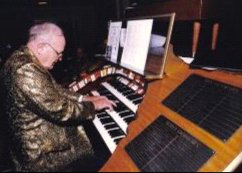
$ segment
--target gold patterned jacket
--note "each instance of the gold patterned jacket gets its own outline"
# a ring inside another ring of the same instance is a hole
[[[56,83],[48,71],[43,68],[27,47],[23,47],[13,53],[13,54],[6,63],[1,73],[1,79],[2,89],[5,101],[5,109],[9,127],[10,144],[10,148],[17,171],[56,171],[61,170],[77,159],[82,159],[92,157],[94,153],[89,140],[84,130],[80,131],[77,130],[77,124],[90,119],[94,118],[94,105],[89,102],[78,103],[79,95],[62,88]]]

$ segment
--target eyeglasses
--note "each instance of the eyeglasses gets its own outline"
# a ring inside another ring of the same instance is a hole
[[[46,44],[50,47],[51,47],[54,52],[56,53],[58,58],[61,58],[63,56],[63,52],[58,52],[51,44],[47,43],[44,44]]]

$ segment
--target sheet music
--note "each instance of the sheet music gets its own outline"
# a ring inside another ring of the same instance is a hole
[[[150,42],[151,34],[153,23],[153,19],[150,19],[146,20],[139,20],[129,21],[127,25],[126,38],[124,49],[121,61],[121,65],[132,70],[141,74],[144,74],[145,65],[146,63],[149,46]]]
[[[108,38],[107,47],[107,59],[113,61],[111,62],[117,63],[118,56],[118,52],[119,48],[120,38],[121,32],[122,22],[111,22],[110,25]]]
[[[123,49],[124,48],[126,37],[126,28],[122,28],[121,33],[120,41],[120,45]]]

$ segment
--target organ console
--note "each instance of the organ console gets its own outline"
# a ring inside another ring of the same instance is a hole
[[[109,99],[114,101],[117,105],[113,111],[107,110],[103,110],[96,113],[96,117],[93,121],[93,125],[94,125],[111,153],[115,151],[117,145],[123,138],[127,136],[128,125],[135,119],[138,108],[143,99],[147,84],[145,80],[139,75],[129,70],[119,67],[109,66],[105,66],[105,67],[92,73],[80,81],[74,83],[70,85],[71,90],[77,92],[81,90],[86,87],[90,83],[95,86],[95,88],[89,87],[90,88],[83,93],[95,96],[105,96]]]
[[[223,141],[189,120],[165,106],[162,102],[166,98],[190,75],[195,74],[235,86],[236,87],[242,89],[242,77],[241,73],[236,73],[221,71],[216,71],[210,72],[198,69],[191,69],[173,54],[172,48],[170,48],[168,54],[168,59],[165,74],[165,79],[153,81],[146,81],[143,77],[121,67],[113,66],[107,66],[98,71],[92,73],[83,79],[72,84],[71,89],[76,92],[87,93],[93,95],[104,95],[118,104],[114,111],[104,110],[96,113],[96,117],[93,121],[94,126],[102,138],[110,153],[110,159],[102,166],[101,172],[135,172],[140,171],[125,149],[128,144],[129,144],[161,114],[167,119],[177,125],[188,134],[194,137],[214,151],[212,156],[197,171],[232,171],[242,162],[242,125],[238,128],[227,141]],[[166,157],[167,161],[175,159],[168,155]],[[139,116],[136,116],[137,112]]]

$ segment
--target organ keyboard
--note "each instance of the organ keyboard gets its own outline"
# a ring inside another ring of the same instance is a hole
[[[121,140],[127,136],[127,131],[129,123],[135,120],[137,110],[143,99],[146,87],[146,84],[144,80],[141,76],[130,71],[119,67],[119,68],[108,66],[89,75],[80,81],[74,83],[70,85],[71,90],[76,92],[80,92],[84,88],[90,83],[94,84],[95,88],[93,91],[92,87],[84,92],[94,96],[105,96],[109,99],[115,102],[117,106],[112,111],[107,109],[96,112],[95,120],[93,120],[93,124],[104,142],[109,150],[110,154],[114,152],[118,144]]]

